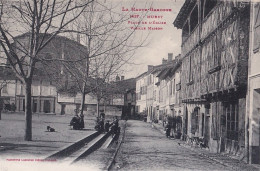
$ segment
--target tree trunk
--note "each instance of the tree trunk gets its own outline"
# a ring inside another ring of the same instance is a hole
[[[99,106],[100,100],[97,100],[97,115],[99,118],[99,110],[100,104]]]
[[[81,104],[80,111],[81,109],[80,114],[81,115],[83,115],[84,108],[85,102],[85,96],[86,92],[85,89],[86,85],[84,82],[83,86],[83,90],[82,95]]]
[[[32,139],[32,115],[31,98],[31,86],[32,80],[30,79],[25,81],[25,93],[26,91],[25,98],[25,133],[24,140],[29,141],[33,140]]]

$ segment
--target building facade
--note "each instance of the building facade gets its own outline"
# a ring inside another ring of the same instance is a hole
[[[247,102],[247,106],[246,129],[249,131],[246,131],[246,145],[248,148],[248,162],[251,164],[260,164],[260,107],[260,71],[259,67],[260,59],[260,54],[259,50],[260,46],[259,41],[260,43],[260,19],[259,14],[260,6],[259,2],[251,2],[250,25],[250,49],[249,47],[250,53],[248,67],[248,81]]]
[[[147,93],[147,72],[144,73],[140,75],[136,78],[136,113],[141,114],[142,114],[146,115],[147,113],[146,103]]]
[[[161,120],[170,124],[172,129],[172,133],[174,134],[175,138],[180,138],[181,135],[183,131],[182,124],[182,120],[183,116],[181,99],[180,92],[181,88],[180,86],[181,62],[181,55],[177,55],[174,60],[168,61],[168,65],[167,65],[157,74],[158,80],[157,84],[159,92],[159,113]]]
[[[32,84],[32,109],[33,113],[59,113],[64,114],[71,111],[67,110],[66,112],[64,105],[66,104],[60,96],[57,89],[66,86],[69,77],[64,68],[61,64],[55,61],[55,59],[61,59],[65,60],[74,59],[84,59],[86,52],[86,47],[85,47],[77,42],[61,36],[57,36],[49,42],[38,54],[41,59],[46,59],[46,61],[36,63]],[[16,108],[16,111],[25,111],[25,85],[16,77],[8,66],[8,62],[5,58],[1,58],[1,80],[3,81],[8,80],[6,87],[2,89],[1,95],[4,100],[5,105],[15,104]],[[19,49],[21,49],[20,45],[27,45],[29,40],[29,34],[25,33],[14,38],[14,41],[12,45],[17,52],[18,56],[25,56],[24,60],[25,64],[30,58],[23,54],[25,53]],[[51,35],[46,35],[47,38]],[[75,104],[74,107],[75,110]]]
[[[182,53],[181,94],[184,105],[183,111],[184,115],[183,122],[184,132],[187,137],[203,137],[212,152],[226,152],[243,156],[245,153],[245,128],[246,96],[247,74],[247,65],[249,53],[249,46],[248,42],[249,38],[249,17],[250,15],[249,4],[238,1],[219,1],[197,0],[186,0],[174,22],[174,26],[182,30]]]
[[[154,66],[148,64],[148,71],[138,77],[136,83],[137,108],[141,108],[143,110],[139,110],[139,113],[143,112],[147,117],[147,122],[158,122],[163,123],[167,122],[169,117],[173,118],[182,115],[182,110],[180,97],[180,82],[181,66],[181,62],[180,55],[173,60],[173,54],[169,53],[167,59],[162,59],[162,64]],[[145,90],[145,96],[142,97],[143,93],[141,93],[141,89]],[[180,131],[182,126],[180,122]],[[147,88],[140,88],[145,87]]]

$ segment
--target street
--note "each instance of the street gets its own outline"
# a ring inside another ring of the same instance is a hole
[[[151,124],[140,121],[132,121],[128,120],[127,124],[125,136],[125,140],[123,144],[120,152],[116,160],[115,169],[124,170],[232,170],[231,168],[227,168],[221,164],[199,155],[199,154],[189,149],[179,145],[175,140],[168,139],[157,130],[151,126]]]

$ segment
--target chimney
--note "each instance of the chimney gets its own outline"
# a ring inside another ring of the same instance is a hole
[[[121,76],[121,80],[124,80],[124,76]]]
[[[173,53],[168,53],[168,62],[172,61],[173,59]]]
[[[148,72],[152,71],[153,69],[153,65],[148,65]]]
[[[164,59],[162,59],[162,64],[167,64],[167,59],[162,58]]]
[[[117,74],[116,79],[116,81],[120,81],[120,78]]]

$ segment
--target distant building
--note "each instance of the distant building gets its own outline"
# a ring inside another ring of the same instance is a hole
[[[122,118],[126,117],[130,118],[131,116],[135,115],[135,79],[133,78],[128,79],[124,79],[124,76],[121,76],[121,81],[119,76],[116,77],[118,81],[110,83],[110,87],[109,89],[110,93],[109,98],[109,105],[112,105],[117,107],[117,108],[121,110],[117,113],[121,112],[120,113],[122,117]]]
[[[65,108],[63,104],[67,103],[58,97],[62,96],[57,94],[57,88],[66,85],[68,79],[68,75],[62,65],[50,60],[55,59],[77,59],[84,56],[86,51],[86,47],[76,42],[65,37],[57,36],[48,43],[41,51],[39,55],[49,60],[49,62],[40,62],[36,63],[36,67],[34,73],[32,85],[32,111],[35,113],[59,113],[63,114],[69,111],[64,111]],[[25,92],[23,83],[18,79],[10,68],[8,68],[8,61],[2,59],[1,64],[2,64],[0,73],[1,77],[0,76],[1,81],[5,80],[9,80],[6,88],[2,89],[2,97],[4,100],[5,105],[14,103],[16,107],[16,111],[25,111]],[[14,42],[12,46],[16,49],[18,48],[17,52],[19,56],[24,56],[23,52],[19,50],[19,45],[28,43],[28,38],[29,34],[25,33],[14,38]],[[57,79],[61,79],[59,83]],[[25,61],[28,59],[25,57]],[[49,35],[45,35],[48,37]]]
[[[178,56],[176,60],[173,60],[173,53],[168,53],[168,59],[162,59],[162,64],[154,66],[148,64],[148,71],[142,74],[136,78],[136,111],[140,114],[147,115],[147,122],[157,121],[161,122],[167,119],[167,116],[171,116],[173,117],[175,113],[174,108],[181,107],[178,106],[180,101],[179,98],[179,90],[175,91],[176,84],[180,84],[180,56]],[[175,83],[175,76],[178,79]],[[182,110],[177,108],[178,112]],[[175,105],[177,101],[178,105]]]
[[[183,114],[183,110],[180,93],[181,88],[180,86],[181,82],[180,78],[181,70],[181,63],[182,65],[181,56],[179,55],[174,58],[171,64],[164,68],[159,72],[157,76],[159,80],[157,84],[159,91],[159,106],[158,106],[160,118],[165,121],[169,122],[172,126],[172,130],[176,133],[182,134],[183,132],[182,122]]]

